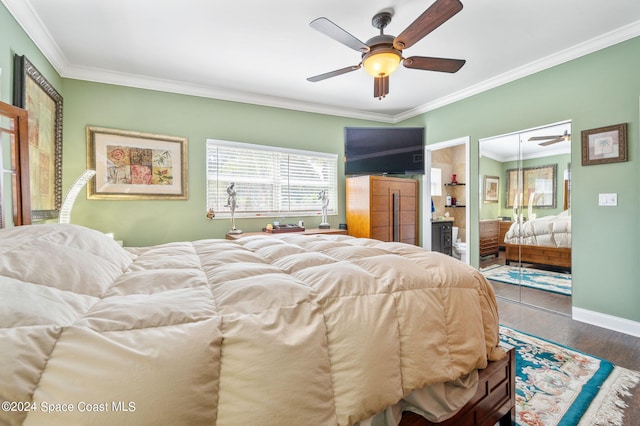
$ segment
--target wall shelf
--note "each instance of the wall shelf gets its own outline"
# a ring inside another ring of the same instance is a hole
[[[460,182],[455,183],[449,182],[451,183],[444,183],[445,188],[446,187],[463,187],[467,184]],[[445,204],[444,208],[465,208],[466,206],[467,205],[461,204],[447,205]],[[458,190],[455,190],[454,193],[459,193]],[[458,201],[464,201],[464,199],[460,200]]]

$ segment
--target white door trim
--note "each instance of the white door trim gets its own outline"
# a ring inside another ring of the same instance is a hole
[[[425,183],[423,186],[423,204],[422,208],[423,214],[423,240],[421,245],[430,250],[431,248],[431,227],[430,225],[432,216],[431,209],[431,152],[433,151],[463,144],[465,145],[465,160],[466,158],[465,171],[466,179],[470,180],[470,165],[469,150],[470,136],[458,138],[427,145],[425,148],[426,155],[425,174]],[[465,182],[465,192],[466,206],[465,211],[466,229],[465,240],[467,243],[467,250],[469,250],[470,232],[470,204],[476,200],[470,197],[470,186],[469,182]],[[470,256],[467,256],[467,263],[469,263]]]

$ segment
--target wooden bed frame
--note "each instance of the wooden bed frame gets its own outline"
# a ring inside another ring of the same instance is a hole
[[[507,349],[507,356],[499,361],[490,362],[486,369],[480,370],[478,388],[475,395],[455,416],[440,423],[433,423],[414,413],[408,411],[404,412],[399,426],[452,426],[465,425],[492,426],[497,423],[501,426],[515,425],[516,418],[515,414],[515,348],[511,347]]]
[[[562,248],[538,246],[522,245],[505,243],[505,254],[506,264],[509,265],[511,261],[527,263],[553,266],[571,270],[571,248]]]

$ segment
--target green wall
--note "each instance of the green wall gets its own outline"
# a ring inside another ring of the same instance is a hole
[[[13,79],[14,54],[25,55],[30,61],[47,79],[55,87],[59,89],[62,85],[62,80],[51,65],[40,51],[23,31],[6,9],[4,5],[0,2],[0,101],[13,105],[13,92],[14,88]],[[10,148],[8,143],[2,143],[2,166],[8,170],[11,168]],[[13,207],[12,200],[8,199],[3,203],[4,217],[7,224],[13,225],[12,211]],[[11,180],[5,174],[3,183],[5,192],[11,189]]]
[[[556,215],[563,211],[564,189],[564,172],[571,161],[571,156],[567,154],[536,158],[520,161],[509,161],[501,163],[487,158],[481,158],[479,169],[481,176],[488,175],[499,176],[501,184],[498,207],[494,204],[483,204],[480,209],[480,219],[494,219],[499,216],[513,216],[513,209],[506,207],[507,175],[507,171],[519,168],[523,169],[551,165],[556,165],[556,207],[533,208],[533,213],[539,217]],[[525,208],[523,214],[527,216],[529,208]]]
[[[640,189],[638,160],[640,79],[637,72],[640,67],[640,37],[617,45],[404,121],[398,125],[425,125],[427,144],[470,136],[470,177],[478,176],[478,139],[571,119],[573,131],[572,180],[574,307],[640,322],[640,287],[637,283],[640,272]],[[221,237],[229,227],[228,221],[209,221],[205,219],[204,141],[207,137],[330,152],[342,153],[343,127],[347,125],[371,125],[376,123],[358,120],[79,81],[61,78],[0,4],[0,34],[1,100],[11,103],[13,53],[25,54],[64,97],[64,123],[63,182],[65,191],[86,167],[86,126],[91,125],[187,137],[189,141],[189,199],[185,201],[117,201],[87,200],[83,192],[73,212],[72,222],[111,232],[130,245],[144,245],[176,240]],[[629,162],[585,167],[580,165],[580,130],[624,122],[629,123]],[[469,202],[471,224],[470,259],[477,263],[479,205]],[[618,193],[618,207],[597,207],[598,193]],[[344,220],[344,179],[340,180],[340,216],[329,218],[333,227]],[[263,224],[248,218],[237,222],[238,227],[245,230],[259,229]],[[469,178],[470,192],[477,194],[481,187],[479,179]],[[304,218],[310,226],[319,223],[319,218]]]
[[[504,163],[485,157],[479,157],[479,192],[483,193],[484,177],[489,176],[499,177],[500,181],[500,185],[498,197],[498,202],[486,202],[479,206],[479,220],[490,219],[495,219],[501,216],[512,216],[512,212],[505,213],[505,189],[506,184]]]
[[[574,292],[573,301],[574,307],[640,322],[640,286],[637,279],[640,274],[640,184],[639,150],[640,36],[630,40],[474,96],[405,121],[401,125],[426,125],[428,144],[470,136],[470,176],[479,176],[478,153],[478,140],[560,121],[572,120],[572,257]],[[581,130],[628,122],[628,162],[589,166],[581,166]],[[598,207],[598,193],[618,193],[618,207]],[[470,258],[478,264],[478,227],[471,225]],[[481,188],[479,179],[470,179],[470,194],[478,193]],[[469,204],[472,225],[479,217],[478,205]]]
[[[68,188],[86,168],[86,126],[91,125],[159,134],[187,137],[189,142],[188,165],[189,199],[185,201],[166,201],[144,200],[137,201],[87,200],[84,193],[78,200],[72,213],[72,222],[89,226],[107,232],[112,232],[128,246],[141,246],[180,240],[189,240],[205,238],[222,238],[230,228],[230,220],[206,220],[205,184],[206,180],[205,141],[210,138],[335,153],[342,157],[344,127],[348,125],[373,125],[377,123],[358,120],[188,96],[66,79],[63,85],[65,104],[64,139],[64,187]],[[344,177],[343,164],[339,162],[339,216],[329,216],[329,223],[336,228],[345,221],[344,202]],[[258,231],[273,219],[236,219],[236,227],[245,231]],[[312,217],[286,219],[293,223],[303,218],[309,228],[320,224],[320,214]]]
[[[62,80],[51,65],[40,51],[27,36],[6,9],[2,3],[0,3],[0,68],[1,72],[0,91],[0,100],[6,103],[13,104],[13,63],[14,54],[25,55],[31,62],[47,79],[54,87],[59,88],[62,86]]]

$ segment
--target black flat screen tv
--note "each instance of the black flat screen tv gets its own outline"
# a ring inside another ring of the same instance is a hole
[[[385,174],[424,174],[424,127],[345,127],[345,156],[344,163],[346,175]]]

